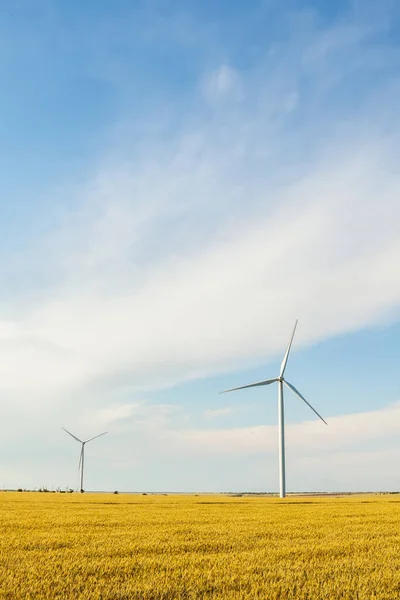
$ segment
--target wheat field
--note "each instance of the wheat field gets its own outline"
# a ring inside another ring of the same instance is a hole
[[[0,492],[0,599],[162,600],[218,599],[375,600],[393,600],[400,597],[400,498],[394,495],[315,498],[303,497],[284,499],[255,497],[148,495],[71,494]]]

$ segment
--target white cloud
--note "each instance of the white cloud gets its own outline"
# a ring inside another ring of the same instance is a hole
[[[93,427],[93,421],[99,427],[108,427],[114,425],[119,422],[130,418],[135,412],[140,405],[137,403],[133,403],[131,404],[127,404],[117,405],[98,410],[94,415],[91,415],[91,427]]]
[[[374,411],[329,417],[327,426],[317,419],[301,423],[287,424],[285,428],[287,445],[293,452],[304,457],[314,454],[343,453],[364,443],[376,440],[389,440],[400,434],[400,401],[383,409]],[[258,425],[257,426],[229,429],[189,429],[171,430],[169,435],[174,439],[185,446],[186,452],[190,449],[197,452],[236,454],[250,454],[268,452],[275,452],[277,448],[277,427],[272,425],[268,426]]]
[[[220,407],[222,408],[214,409],[208,409],[203,412],[203,416],[208,419],[212,419],[217,418],[228,415],[232,413],[234,409],[231,407]]]
[[[378,139],[374,149],[362,142],[362,148],[346,139],[347,147],[312,165],[312,171],[280,191],[274,189],[274,205],[249,209],[250,216],[222,217],[215,234],[199,218],[198,229],[185,212],[173,203],[170,210],[180,224],[164,230],[163,214],[146,218],[138,241],[124,222],[133,222],[134,207],[115,198],[111,200],[113,217],[102,216],[103,229],[99,235],[97,219],[82,239],[70,238],[71,249],[78,248],[76,256],[70,255],[71,264],[55,286],[48,289],[39,303],[28,305],[7,326],[8,335],[1,340],[0,385],[3,389],[59,392],[110,377],[130,380],[138,389],[156,387],[210,374],[242,364],[248,364],[282,350],[290,324],[300,315],[298,344],[306,344],[328,336],[370,325],[390,317],[400,302],[400,284],[396,273],[400,250],[396,224],[400,219],[400,207],[397,201],[400,181],[391,171],[392,140]],[[182,238],[182,252],[176,250],[174,236],[186,227],[196,236],[204,232],[204,241]],[[178,205],[187,191],[187,185],[174,184]],[[171,181],[166,165],[158,176],[165,181],[166,194]],[[229,195],[232,191],[230,181],[223,178],[217,185]],[[103,244],[104,227],[111,227],[110,248]],[[150,192],[137,173],[138,182],[132,186],[146,189],[142,201]],[[254,191],[261,203],[266,192],[261,185]],[[199,167],[192,160],[193,178],[197,180]],[[158,190],[154,203],[161,203],[162,193]],[[239,195],[244,203],[248,193],[244,189]],[[380,187],[380,202],[377,208],[376,195]],[[197,211],[195,199],[191,208]]]
[[[93,456],[103,456],[104,469],[116,469],[122,476],[133,473],[136,487],[138,479],[151,482],[146,489],[163,490],[181,489],[186,490],[277,490],[278,443],[276,426],[257,426],[249,427],[201,429],[188,427],[185,415],[173,408],[142,403],[137,413],[133,414],[124,428],[112,428],[108,442],[91,450]],[[287,478],[290,490],[324,490],[328,491],[393,490],[398,489],[398,479],[393,466],[400,457],[398,442],[400,431],[400,401],[380,410],[330,417],[326,426],[317,420],[286,425]],[[160,463],[165,466],[165,477],[155,466]],[[175,478],[174,472],[181,473],[181,477]],[[145,479],[141,473],[144,469],[146,473]]]
[[[161,436],[173,421],[183,423],[185,419],[177,406],[166,404],[156,404],[142,401],[140,402],[132,402],[128,404],[117,404],[98,409],[94,408],[85,416],[84,423],[93,430],[93,423],[98,427],[108,427],[112,429],[114,433],[124,431],[128,431],[139,429],[143,432],[153,435],[157,433]]]

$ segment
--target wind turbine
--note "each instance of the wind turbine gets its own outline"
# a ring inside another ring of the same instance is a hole
[[[78,442],[81,444],[81,450],[79,464],[78,468],[80,471],[80,492],[82,493],[84,492],[83,485],[84,463],[84,454],[85,444],[86,444],[93,440],[106,434],[108,432],[103,432],[103,433],[84,441],[81,440],[64,428],[61,428]]]
[[[220,393],[225,393],[247,388],[269,385],[278,381],[278,418],[279,440],[279,465],[280,487],[280,497],[284,498],[286,494],[285,461],[285,449],[284,426],[284,410],[283,383],[309,406],[314,413],[327,425],[326,421],[322,417],[313,407],[291,383],[284,379],[284,375],[290,351],[297,325],[297,319],[285,354],[281,366],[279,377],[258,382],[226,390]]]

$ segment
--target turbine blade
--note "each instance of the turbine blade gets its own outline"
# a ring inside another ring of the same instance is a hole
[[[276,378],[272,378],[274,379],[270,379],[250,384],[222,391],[220,394],[238,390],[260,386],[263,386],[271,384],[277,381],[278,379]]]
[[[70,432],[64,428],[63,427],[61,428],[77,441],[80,443],[82,443],[82,440],[81,440],[74,435]]]
[[[296,329],[298,321],[299,320],[296,320],[292,335],[291,336],[287,349],[282,362],[280,372],[280,377],[283,377],[287,363],[292,343]]]
[[[82,447],[81,449],[79,462],[78,469],[79,471],[81,467],[83,453],[84,451],[84,446],[82,442]]]
[[[284,381],[284,382],[298,397],[304,401],[319,418],[327,425],[327,423],[323,418],[313,407],[300,393],[294,386],[285,380]]]
[[[106,434],[108,432],[104,432],[100,434],[89,439],[84,442],[87,443],[102,436]]]

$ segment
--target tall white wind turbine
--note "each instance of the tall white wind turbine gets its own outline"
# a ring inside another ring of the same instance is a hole
[[[288,346],[282,362],[279,377],[258,382],[226,390],[220,393],[229,392],[247,388],[269,385],[276,382],[278,383],[278,418],[279,440],[279,464],[280,486],[280,497],[284,498],[286,494],[285,459],[284,417],[283,383],[292,390],[299,398],[303,400],[320,419],[327,425],[325,420],[321,416],[291,383],[284,379],[284,375],[298,320],[296,322]]]
[[[78,442],[81,444],[81,450],[78,469],[80,470],[80,492],[83,493],[84,491],[83,485],[84,469],[84,453],[85,445],[91,441],[106,434],[108,432],[103,432],[103,433],[84,441],[81,440],[64,428],[61,428]]]

